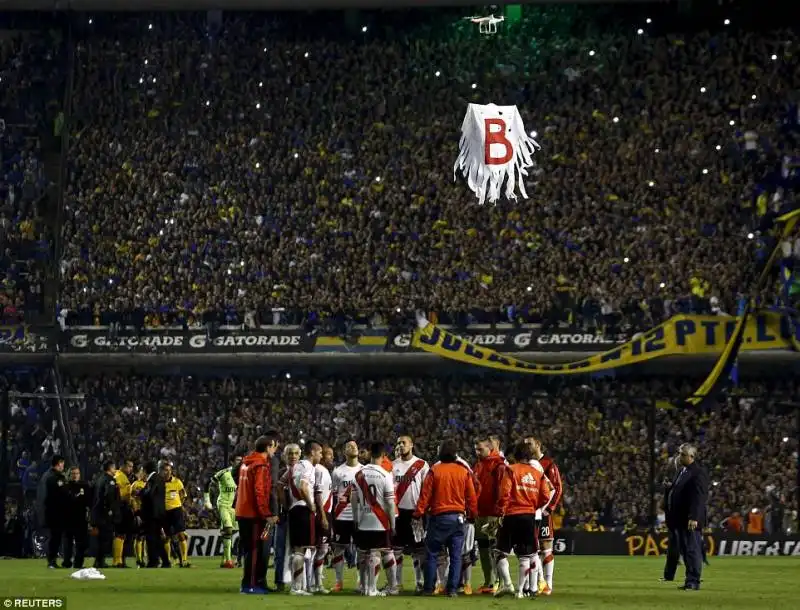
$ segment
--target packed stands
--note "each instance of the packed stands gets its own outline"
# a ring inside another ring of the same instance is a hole
[[[172,459],[192,498],[193,523],[207,523],[214,517],[201,509],[201,490],[208,475],[225,463],[231,452],[246,450],[257,435],[271,429],[279,430],[284,443],[311,438],[334,445],[341,460],[341,444],[349,438],[382,440],[390,447],[401,432],[413,434],[419,455],[431,459],[441,438],[455,438],[466,457],[472,458],[474,437],[481,433],[496,433],[507,443],[532,432],[541,436],[549,452],[558,459],[566,485],[564,525],[613,528],[649,525],[650,493],[648,418],[655,412],[656,496],[660,500],[662,477],[668,477],[668,459],[682,442],[696,443],[713,480],[710,523],[715,526],[735,511],[745,513],[755,506],[764,511],[777,497],[788,507],[794,506],[797,449],[794,411],[781,403],[797,395],[797,384],[743,384],[738,395],[699,411],[684,410],[674,398],[686,394],[697,380],[620,382],[598,381],[588,385],[567,384],[545,388],[527,382],[463,378],[400,377],[308,379],[233,379],[205,381],[195,378],[109,376],[71,377],[66,382],[66,390],[88,394],[83,410],[73,410],[71,429],[88,472],[105,458]]]
[[[9,324],[25,321],[25,311],[39,311],[43,305],[44,280],[51,251],[50,234],[41,213],[43,196],[48,183],[45,175],[40,137],[43,130],[52,129],[52,118],[59,103],[52,99],[63,95],[64,67],[60,60],[60,43],[47,32],[10,30],[0,30],[0,269],[2,273],[2,288],[0,292],[1,323]]]
[[[775,216],[791,202],[768,177],[791,145],[784,123],[789,92],[797,87],[797,57],[789,51],[797,33],[783,29],[760,34],[714,19],[707,30],[647,21],[641,15],[612,18],[594,9],[525,6],[526,19],[485,40],[455,12],[414,13],[405,18],[366,14],[364,24],[332,25],[304,17],[227,14],[219,27],[209,27],[205,15],[98,19],[78,43],[61,301],[71,324],[110,323],[138,316],[150,325],[199,321],[298,323],[336,314],[367,322],[382,322],[396,309],[435,312],[440,322],[542,321],[605,328],[622,320],[639,329],[676,312],[735,312],[737,294],[749,286],[756,263],[775,242],[769,231]],[[469,101],[516,103],[543,147],[527,201],[480,208],[464,184],[451,176],[460,124]]]

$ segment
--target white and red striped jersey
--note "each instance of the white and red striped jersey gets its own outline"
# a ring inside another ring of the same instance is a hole
[[[315,468],[310,461],[306,459],[302,459],[291,468],[288,479],[291,503],[290,504],[290,510],[296,506],[308,506],[301,491],[302,484],[300,482],[305,481],[311,494],[313,495],[315,484]]]
[[[363,467],[360,463],[354,466],[349,466],[345,463],[334,469],[332,476],[332,484],[333,492],[336,497],[336,502],[334,508],[334,520],[352,521],[353,517],[351,503],[351,495],[356,473],[360,471]]]
[[[370,531],[391,531],[391,520],[389,515],[395,510],[395,492],[393,475],[377,465],[367,464],[355,476],[355,482],[353,487],[354,501],[358,503],[358,521],[356,525],[359,530]]]
[[[320,496],[321,505],[319,509],[326,513],[331,513],[333,501],[332,490],[332,478],[330,473],[326,467],[321,464],[318,464],[314,467],[315,471],[314,494]]]
[[[399,458],[393,461],[393,472],[395,483],[395,490],[396,504],[399,509],[415,510],[419,499],[423,483],[428,473],[429,469],[427,462],[413,455],[407,460],[403,460]]]

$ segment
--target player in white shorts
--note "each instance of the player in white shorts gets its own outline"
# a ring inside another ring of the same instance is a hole
[[[377,575],[382,563],[386,571],[387,583],[386,594],[396,594],[397,590],[395,565],[391,539],[396,530],[396,514],[394,476],[380,465],[386,456],[384,444],[374,442],[371,446],[371,461],[355,474],[355,482],[351,496],[353,519],[356,529],[356,540],[359,552],[367,554],[368,560],[362,569],[362,581],[365,595],[372,597],[383,595],[377,589]]]
[[[331,534],[333,496],[332,491],[332,477],[329,469],[332,465],[333,453],[329,446],[324,446],[322,453],[322,461],[315,465],[315,477],[314,494],[315,504],[318,508],[315,526],[315,548],[311,554],[313,570],[309,570],[308,561],[306,564],[308,584],[308,588],[311,592],[326,594],[331,592],[324,587],[324,575],[325,559],[328,553]]]

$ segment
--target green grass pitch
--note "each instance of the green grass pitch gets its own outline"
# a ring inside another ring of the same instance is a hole
[[[362,608],[372,610],[376,605],[391,610],[405,609],[426,610],[442,607],[508,607],[532,604],[549,608],[613,608],[617,610],[692,609],[726,610],[740,608],[749,610],[784,609],[795,607],[800,596],[800,559],[793,557],[748,557],[716,558],[704,571],[703,589],[698,592],[677,591],[677,583],[659,583],[664,558],[592,557],[558,557],[555,576],[555,592],[551,597],[532,600],[494,599],[476,595],[456,599],[403,596],[368,600],[351,593],[298,598],[282,594],[263,596],[246,596],[238,593],[240,570],[218,569],[218,559],[198,559],[193,568],[106,570],[106,581],[77,581],[69,578],[70,570],[47,570],[44,560],[8,560],[0,563],[0,596],[65,596],[70,610],[155,610],[254,609],[277,605],[289,609]],[[354,586],[354,572],[348,569],[348,589]],[[412,574],[410,570],[405,573],[406,587],[411,585]],[[473,575],[476,583],[480,579],[477,568]],[[327,584],[333,582],[333,574],[328,573]]]

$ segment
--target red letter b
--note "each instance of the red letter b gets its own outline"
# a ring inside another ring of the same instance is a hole
[[[506,125],[504,119],[492,118],[488,118],[484,120],[485,126],[485,165],[500,165],[509,162],[512,158],[514,153],[512,144],[505,135]],[[505,151],[502,156],[496,157],[491,155],[491,144],[502,145]],[[497,127],[493,131],[491,127]]]

